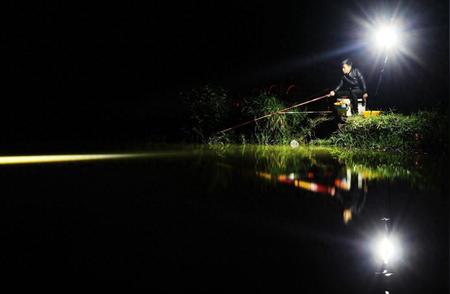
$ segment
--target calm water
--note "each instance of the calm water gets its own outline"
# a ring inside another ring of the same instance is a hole
[[[318,293],[325,290],[340,293],[438,293],[448,291],[448,175],[446,159],[422,155],[406,156],[307,148],[238,146],[223,147],[164,146],[150,148],[144,152],[98,157],[0,157],[0,175],[2,180],[1,215],[1,265],[7,272],[2,279],[18,287],[31,286],[36,289],[57,287],[62,290],[93,285],[103,288],[132,287],[153,289],[157,292],[225,292]]]

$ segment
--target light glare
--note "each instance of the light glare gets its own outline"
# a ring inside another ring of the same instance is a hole
[[[388,264],[395,260],[398,260],[400,256],[401,252],[400,244],[399,243],[396,239],[391,236],[382,236],[376,241],[374,251],[375,249],[375,255],[377,259],[381,261],[385,264]]]
[[[388,26],[384,25],[386,26],[382,26],[376,31],[375,41],[379,49],[384,49],[388,50],[394,48],[398,46],[400,41],[399,36],[398,30],[396,27],[392,26]]]
[[[378,255],[382,260],[383,262],[387,264],[392,257],[394,253],[394,247],[391,241],[386,237],[379,242],[379,243],[377,247],[377,251]]]

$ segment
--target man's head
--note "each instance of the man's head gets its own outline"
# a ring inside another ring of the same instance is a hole
[[[348,58],[346,59],[341,62],[342,66],[342,70],[344,74],[347,74],[351,71],[352,67],[352,63],[351,59]]]

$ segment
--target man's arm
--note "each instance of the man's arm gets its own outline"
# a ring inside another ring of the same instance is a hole
[[[343,86],[343,80],[342,77],[339,84],[334,90],[330,91],[329,96],[335,96],[336,92],[340,90],[339,89]]]
[[[339,90],[343,85],[343,80],[341,77],[340,83],[338,85],[334,90],[330,91],[329,96],[335,96],[337,91],[339,91]]]
[[[367,89],[366,85],[365,80],[362,74],[359,70],[358,68],[357,70],[357,77],[361,84],[363,89],[363,93],[367,94]]]
[[[356,72],[357,73],[357,77],[359,80],[362,86],[363,90],[363,98],[366,99],[368,98],[367,88],[366,85],[365,80],[362,74],[359,70],[358,68]]]

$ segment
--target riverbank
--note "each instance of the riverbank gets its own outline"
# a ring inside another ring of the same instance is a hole
[[[412,153],[416,152],[437,153],[448,153],[448,135],[449,131],[448,124],[448,116],[430,111],[421,111],[407,115],[390,112],[376,116],[370,117],[356,116],[350,117],[343,123],[339,124],[337,130],[330,134],[328,137],[311,141],[311,144],[349,148],[367,149],[381,151],[390,151]]]

